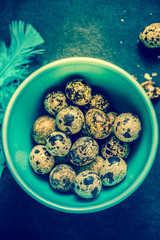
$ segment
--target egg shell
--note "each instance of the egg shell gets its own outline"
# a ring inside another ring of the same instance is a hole
[[[75,168],[74,168],[77,174],[79,174],[81,172],[88,170],[92,171],[99,175],[100,175],[100,170],[103,164],[104,159],[100,156],[98,155],[92,162],[86,165],[82,166],[75,166]]]
[[[49,173],[53,167],[55,163],[54,157],[48,152],[45,145],[37,145],[33,147],[30,153],[29,160],[30,165],[32,168],[36,173],[41,175]]]
[[[83,106],[89,103],[91,99],[91,92],[92,92],[91,88],[84,79],[78,78],[76,78],[68,82],[65,89],[65,93],[68,99],[69,99],[75,104],[81,106]]]
[[[76,173],[72,167],[66,164],[59,164],[55,168],[54,167],[50,173],[49,177],[49,181],[52,188],[59,191],[64,192],[70,191],[74,186],[74,182],[76,175]]]
[[[111,134],[112,130],[112,125],[109,118],[107,116],[104,112],[98,109],[93,109],[95,108],[88,110],[85,116],[85,120],[87,129],[87,131],[97,139],[103,139],[107,137]]]
[[[114,156],[112,157],[110,157],[104,161],[103,165],[100,171],[100,175],[102,182],[103,185],[106,186],[112,186],[117,184],[121,182],[125,177],[127,173],[127,165],[125,161],[121,158]]]
[[[47,137],[54,131],[56,131],[56,122],[55,118],[54,118],[46,115],[42,115],[44,116],[40,116],[38,119],[37,118],[33,124],[32,129],[32,137],[36,143],[41,144],[45,144]]]
[[[118,115],[118,113],[116,112],[109,112],[108,111],[107,116],[112,124],[113,124],[115,120]]]
[[[77,195],[83,198],[94,198],[100,194],[102,187],[102,183],[100,178],[95,172],[86,170],[78,174],[75,179],[74,184],[75,185],[74,190]]]
[[[108,112],[107,114],[107,118],[108,116],[110,123],[111,121],[112,126],[112,130],[111,133],[115,132],[114,131],[113,126],[115,120],[118,115],[118,113],[116,112]]]
[[[64,108],[57,114],[56,121],[57,127],[62,131],[69,135],[78,133],[82,129],[84,122],[84,115],[82,111],[77,107],[73,106],[69,106],[65,108]]]
[[[95,159],[99,152],[99,146],[97,142],[91,137],[85,136],[86,137],[82,137],[76,140],[73,144],[70,151],[70,159],[71,163],[78,166],[82,166],[87,164],[91,162]]]
[[[44,107],[47,112],[54,116],[56,116],[57,113],[65,107],[68,106],[66,97],[64,93],[60,91],[54,91],[46,95],[44,102]]]
[[[139,38],[142,43],[148,48],[160,48],[160,23],[154,23],[152,24],[151,24],[144,29],[140,34]]]
[[[117,156],[121,158],[126,159],[130,153],[130,147],[129,143],[123,142],[118,139],[117,139],[115,135],[112,136],[103,143],[101,150],[101,153],[102,155],[105,159],[110,157],[113,156]]]
[[[144,81],[146,82],[142,82],[141,85],[146,92],[148,96],[150,99],[159,98],[160,96],[160,89],[158,86],[157,88],[155,82],[151,81]]]
[[[68,137],[65,133],[58,131],[54,132],[46,139],[46,147],[49,153],[54,156],[58,156],[61,157],[67,155],[69,152],[72,144],[70,139],[69,136]]]
[[[99,93],[95,93],[97,94],[92,95],[91,101],[89,103],[89,107],[91,108],[95,108],[101,110],[105,112],[107,112],[108,108],[109,108],[110,104],[106,95]]]
[[[116,118],[113,126],[116,137],[120,140],[124,142],[131,142],[135,140],[140,136],[141,132],[141,123],[137,115],[130,113],[122,113]]]

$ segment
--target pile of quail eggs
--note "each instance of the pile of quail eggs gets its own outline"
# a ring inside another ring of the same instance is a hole
[[[126,177],[127,171],[127,165],[126,160],[130,152],[130,143],[138,138],[141,132],[141,123],[138,117],[131,113],[123,113],[119,114],[111,109],[110,103],[105,93],[94,92],[91,86],[82,78],[74,78],[67,82],[65,88],[65,92],[59,91],[52,91],[45,96],[43,108],[46,110],[46,115],[41,116],[33,122],[32,131],[32,135],[35,145],[31,151],[29,159],[30,165],[34,172],[40,175],[48,174],[50,186],[56,191],[66,192],[71,191],[77,196],[92,199],[99,195],[102,189],[102,185],[110,187],[119,183]]]

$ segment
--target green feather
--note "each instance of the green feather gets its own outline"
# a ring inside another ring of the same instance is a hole
[[[11,97],[14,92],[19,85],[29,73],[29,68],[26,67],[27,64],[29,64],[35,55],[43,53],[43,49],[34,49],[38,46],[45,42],[38,32],[34,29],[32,25],[28,24],[25,27],[25,23],[21,21],[18,22],[13,20],[9,28],[11,37],[10,44],[8,48],[3,41],[0,45],[0,129],[2,124],[3,119],[6,108]],[[2,140],[0,137],[0,179],[5,166],[6,166],[2,148]],[[0,133],[1,135],[1,128]]]
[[[38,45],[42,44],[44,41],[38,32],[29,24],[26,25],[26,29],[24,22],[20,21],[19,22],[15,21],[12,21],[10,28],[11,39],[9,48],[7,48],[6,44],[2,41],[0,48],[0,88],[3,84],[7,84],[13,80],[18,79],[24,79],[28,73],[29,69],[23,66],[27,65],[29,63],[35,54],[39,54],[43,52],[43,50],[41,49],[35,49]]]

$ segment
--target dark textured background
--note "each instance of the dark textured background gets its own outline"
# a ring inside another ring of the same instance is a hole
[[[137,43],[140,32],[148,25],[155,22],[160,22],[160,1],[156,0],[97,0],[10,0],[6,0],[0,2],[0,39],[9,44],[9,35],[8,26],[12,20],[22,20],[32,24],[42,36],[45,41],[44,47],[46,51],[35,67],[62,58],[77,56],[85,56],[99,58],[108,61],[117,65],[136,77],[140,83],[145,80],[144,73],[157,73],[157,77],[152,78],[160,88],[160,59],[149,55],[145,53],[139,48]],[[160,239],[160,147],[159,149],[154,164],[149,174],[141,186],[127,199],[118,205],[101,212],[81,215],[71,214],[56,211],[48,208],[38,203],[25,193],[17,184],[6,167],[0,182],[0,239],[5,240],[36,239],[40,240],[49,239],[74,239],[78,240],[83,239],[117,239],[121,240],[136,239],[141,240]],[[160,100],[153,103],[157,114],[158,121],[160,121]]]

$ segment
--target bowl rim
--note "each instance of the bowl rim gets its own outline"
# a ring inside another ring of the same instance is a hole
[[[28,76],[20,85],[16,90],[12,96],[7,106],[3,120],[2,127],[2,145],[7,165],[12,175],[15,180],[26,193],[39,202],[44,205],[55,210],[61,211],[63,212],[80,214],[83,213],[89,213],[101,211],[109,208],[123,201],[131,195],[140,186],[147,176],[152,166],[156,156],[158,145],[158,138],[159,140],[158,131],[158,124],[156,114],[153,106],[148,96],[145,91],[137,81],[127,72],[118,66],[114,64],[107,61],[95,58],[87,57],[69,57],[71,58],[66,58],[54,61],[41,67]],[[147,109],[152,117],[152,123],[153,133],[152,131],[153,139],[152,148],[148,157],[148,161],[143,170],[138,177],[135,182],[131,185],[122,193],[118,196],[114,198],[114,199],[104,203],[89,207],[68,207],[59,205],[46,200],[38,195],[28,187],[26,183],[22,181],[22,180],[18,172],[14,167],[11,157],[9,153],[7,141],[7,129],[10,113],[16,99],[23,88],[38,75],[44,71],[50,68],[58,66],[62,64],[70,63],[77,62],[75,61],[85,63],[83,62],[102,65],[105,67],[109,67],[129,79],[131,84],[137,87],[138,90],[142,95],[146,104]]]

